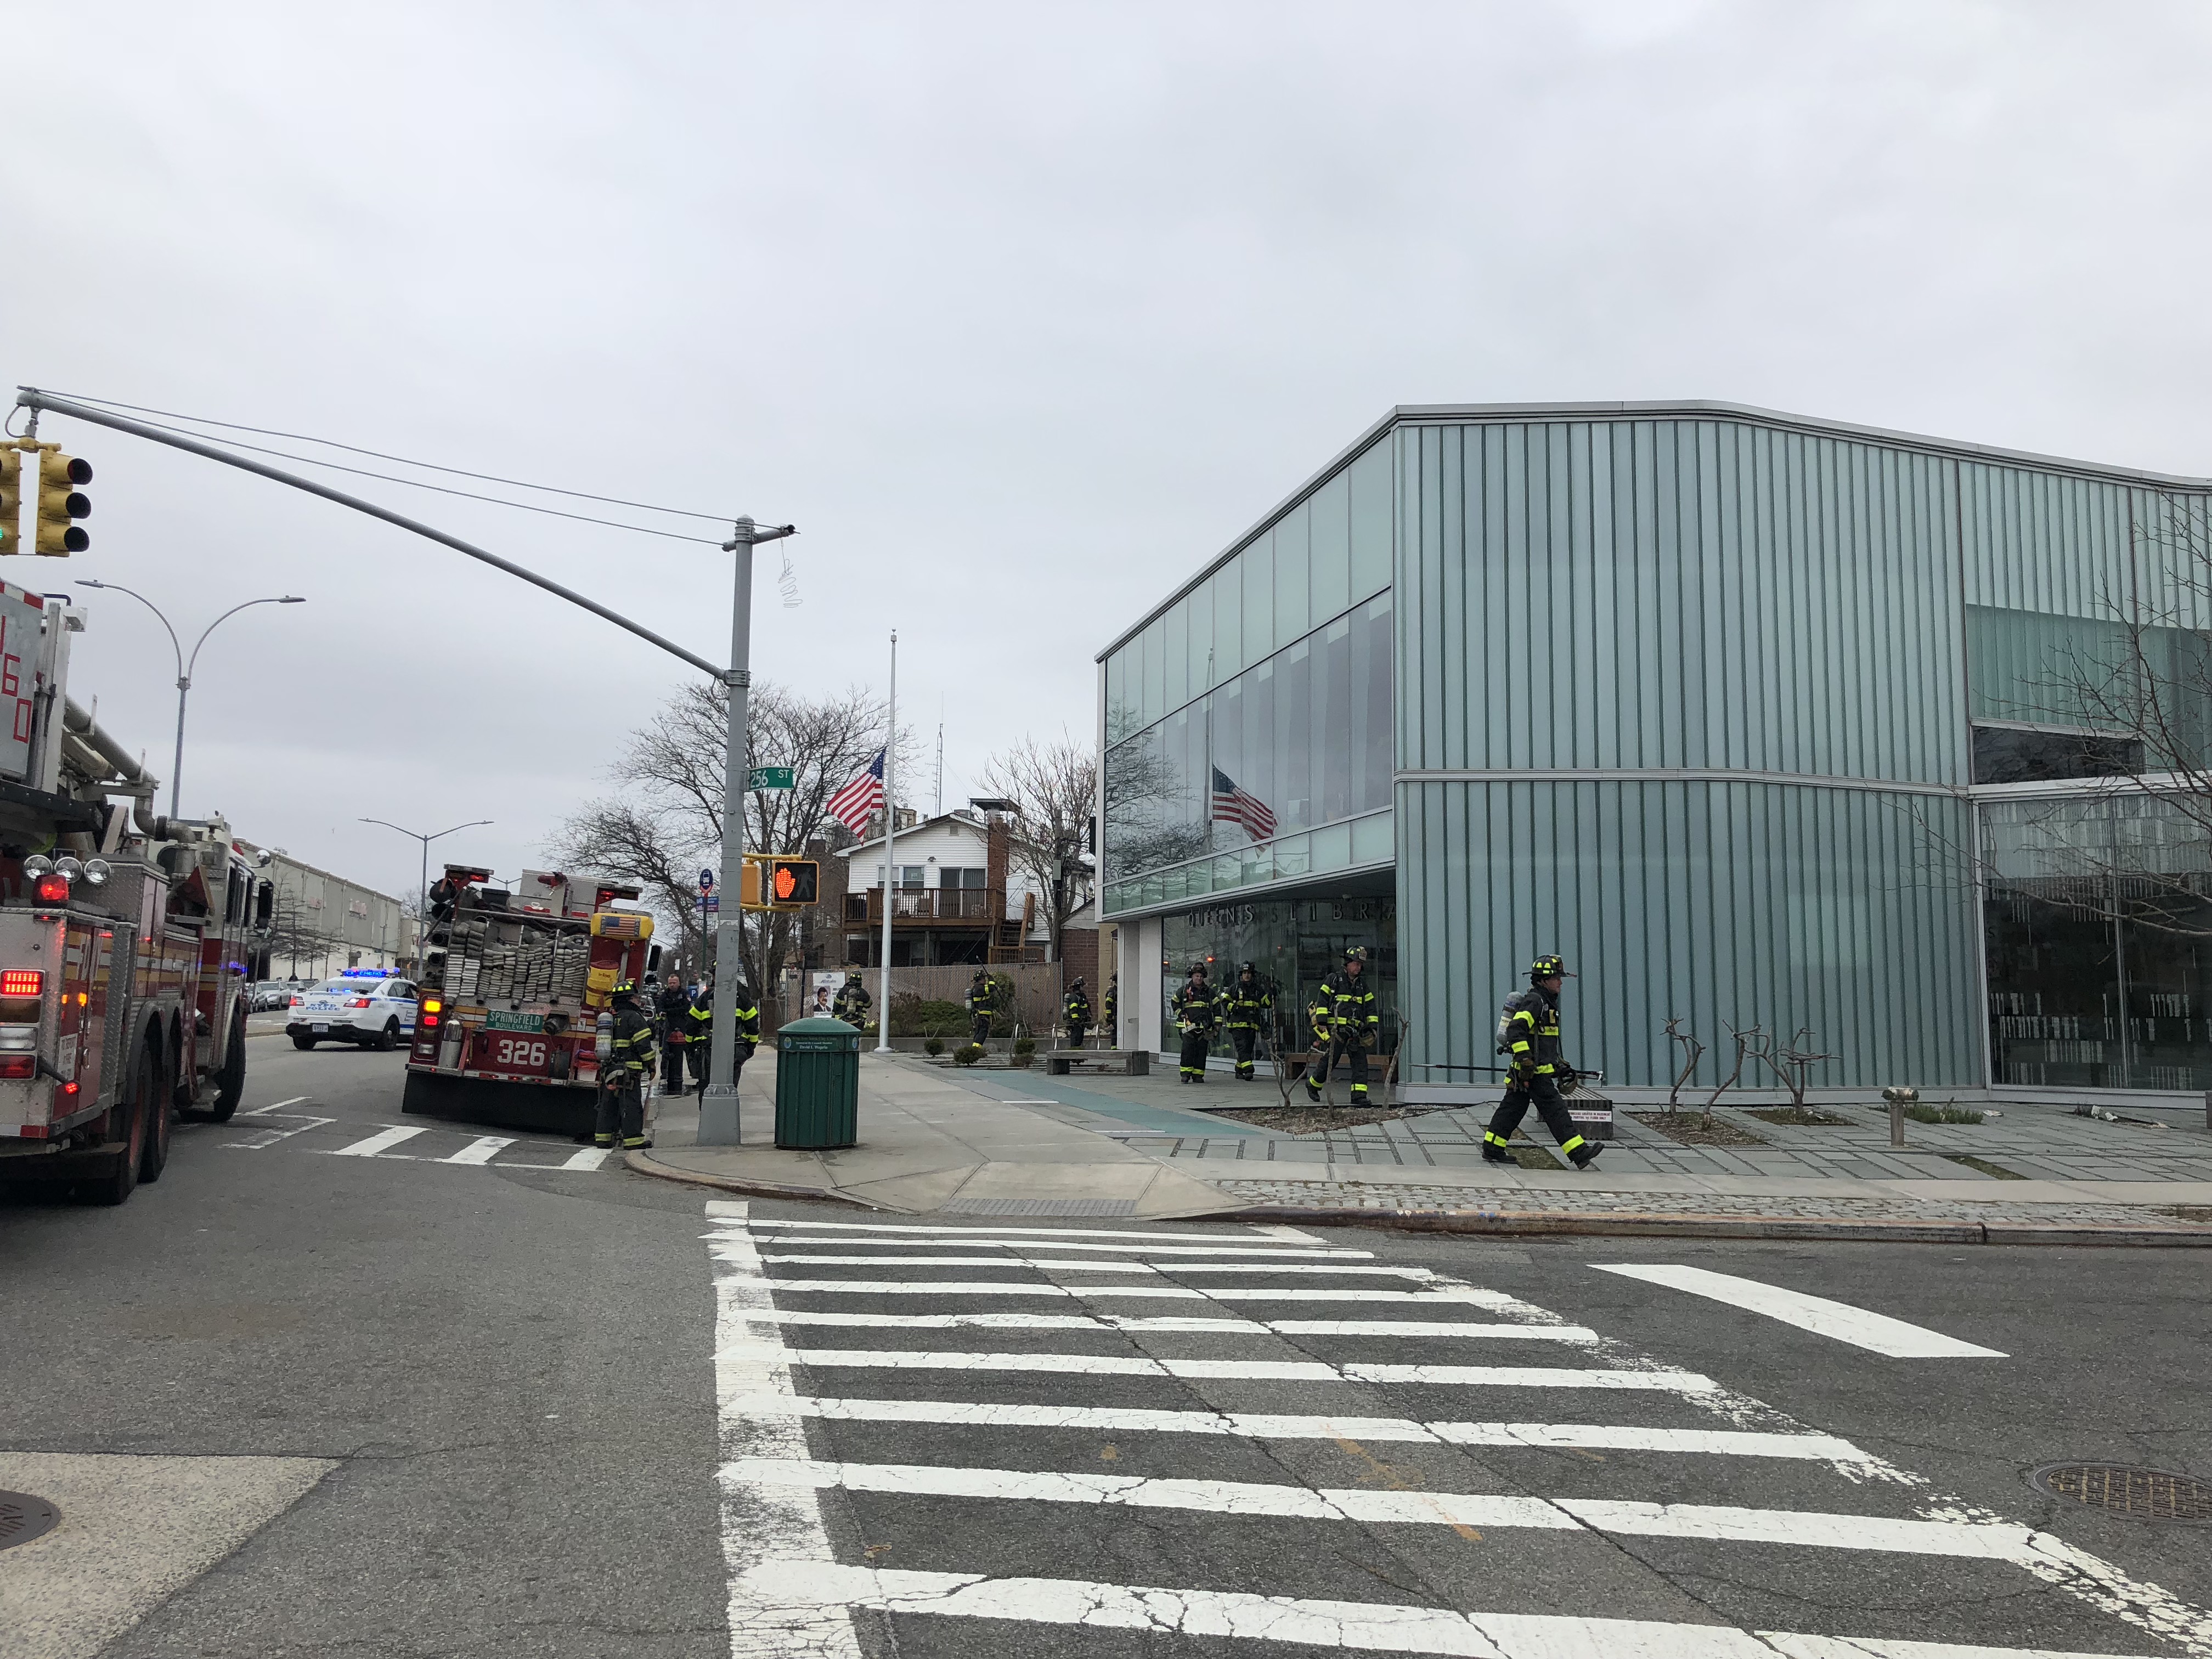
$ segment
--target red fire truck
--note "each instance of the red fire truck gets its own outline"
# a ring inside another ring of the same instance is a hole
[[[588,877],[526,870],[512,890],[490,886],[489,870],[449,864],[431,892],[432,912],[402,1112],[564,1135],[591,1129],[599,1081],[599,1021],[617,982],[648,981],[659,959],[649,915],[612,907],[640,897],[639,887]]]
[[[239,854],[223,822],[184,822],[149,814],[158,782],[65,693],[70,641],[84,623],[69,604],[0,583],[0,1184],[68,1183],[78,1196],[117,1205],[164,1170],[173,1113],[221,1122],[235,1112],[245,1085],[245,967],[270,910],[271,888]]]

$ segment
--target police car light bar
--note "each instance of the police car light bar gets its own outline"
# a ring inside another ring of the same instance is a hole
[[[391,970],[380,968],[356,968],[340,971],[339,977],[362,979],[375,978],[381,979],[392,977]]]

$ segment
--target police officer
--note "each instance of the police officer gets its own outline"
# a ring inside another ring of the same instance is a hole
[[[662,1093],[679,1097],[684,1092],[684,1049],[688,1040],[690,1000],[678,974],[671,972],[657,1000],[657,1012],[663,1051],[660,1073]]]
[[[1239,1081],[1255,1079],[1255,1053],[1260,1031],[1268,1022],[1273,1009],[1272,989],[1259,976],[1253,962],[1241,963],[1237,979],[1224,997],[1226,1027],[1235,1052],[1235,1076]]]
[[[865,988],[861,975],[858,970],[849,970],[846,981],[837,992],[833,1006],[834,1018],[858,1027],[866,1025],[872,999]]]
[[[694,1091],[702,1094],[708,1081],[711,1054],[711,1041],[714,983],[711,973],[693,994],[684,1017],[685,1049],[689,1060],[690,1085]]]
[[[985,969],[980,969],[975,972],[965,999],[964,1006],[971,1018],[971,1042],[977,1046],[986,1045],[990,1036],[994,1017],[997,1011],[997,988]]]
[[[621,1146],[627,1151],[653,1145],[643,1128],[643,1090],[650,1084],[655,1064],[655,1034],[652,1022],[639,1006],[636,984],[625,979],[613,987],[611,997],[613,1026],[611,1054],[601,1066],[592,1144],[604,1149],[615,1146],[618,1130]]]
[[[1172,1003],[1175,1022],[1182,1036],[1178,1079],[1184,1084],[1204,1085],[1206,1065],[1211,1038],[1219,1018],[1219,1000],[1208,982],[1208,970],[1204,961],[1192,963],[1187,982],[1176,992]]]
[[[1537,957],[1529,969],[1530,988],[1515,994],[1504,1002],[1498,1030],[1498,1051],[1511,1055],[1505,1093],[1486,1132],[1481,1154],[1486,1162],[1515,1163],[1509,1148],[1510,1139],[1532,1104],[1576,1168],[1588,1169],[1602,1147],[1584,1139],[1576,1129],[1558,1086],[1562,1077],[1573,1076],[1561,1056],[1559,999],[1567,971],[1559,956]]]
[[[1376,995],[1364,976],[1367,954],[1363,946],[1347,948],[1341,973],[1316,988],[1315,999],[1318,1068],[1310,1067],[1305,1081],[1310,1101],[1318,1103],[1322,1097],[1322,1085],[1338,1059],[1345,1060],[1351,1078],[1350,1103],[1354,1107],[1365,1106],[1369,1097],[1367,1055],[1379,1037],[1379,1016]]]
[[[1069,1046],[1073,1048],[1082,1048],[1091,1019],[1091,1006],[1085,993],[1084,978],[1079,975],[1069,988],[1064,1004],[1064,1017],[1067,1030]]]

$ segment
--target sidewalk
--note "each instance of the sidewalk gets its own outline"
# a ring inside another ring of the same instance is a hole
[[[696,1100],[664,1101],[654,1148],[629,1157],[638,1172],[769,1195],[836,1199],[890,1212],[943,1217],[1033,1215],[1365,1221],[1480,1232],[1581,1232],[1895,1238],[1948,1242],[2084,1242],[2212,1245],[2212,1135],[2181,1122],[2165,1128],[2078,1118],[2064,1107],[2008,1104],[1981,1125],[1908,1125],[1907,1147],[1892,1150],[1880,1109],[1827,1108],[1848,1122],[1827,1127],[1777,1124],[1724,1107],[1715,1116],[1754,1142],[1727,1146],[1691,1146],[1626,1114],[1597,1168],[1587,1173],[1483,1164],[1479,1150],[1486,1108],[1450,1109],[1329,1133],[1293,1136],[1206,1113],[1165,1080],[939,1068],[915,1056],[862,1056],[860,1146],[826,1152],[777,1151],[772,1145],[773,1056],[764,1050],[744,1072],[739,1147],[697,1146]],[[1279,1103],[1273,1084],[1223,1085],[1205,1090],[1206,1104],[1270,1107]]]

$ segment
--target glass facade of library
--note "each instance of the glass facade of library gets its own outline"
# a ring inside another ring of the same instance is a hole
[[[1321,899],[1233,900],[1172,913],[1163,919],[1160,978],[1164,1031],[1173,1028],[1169,1000],[1186,980],[1192,963],[1204,961],[1217,990],[1231,985],[1243,963],[1250,961],[1273,1004],[1257,1049],[1262,1062],[1303,1058],[1312,1036],[1304,1013],[1316,988],[1340,969],[1346,948],[1357,945],[1370,952],[1365,974],[1376,994],[1381,1039],[1377,1054],[1385,1059],[1395,1047],[1398,1030],[1395,904],[1384,893],[1348,893]],[[1230,1057],[1232,1047],[1222,1032],[1211,1047],[1215,1056]]]
[[[1800,1032],[1829,1054],[1815,1087],[2212,1088],[2212,1008],[2201,981],[2212,940],[2212,799],[2194,817],[2134,781],[2212,754],[2212,551],[2205,485],[1713,405],[1628,410],[1401,410],[1104,659],[1105,915],[1160,917],[1163,956],[1301,953],[1291,914],[1369,888],[1389,899],[1390,994],[1408,1020],[1402,1071],[1413,1084],[1465,1083],[1487,1064],[1495,1007],[1540,951],[1570,957],[1570,1055],[1626,1087],[1666,1087],[1680,1066],[1669,1020],[1707,1045],[1692,1086],[1716,1084],[1732,1060],[1729,1028]],[[1272,836],[1237,820],[1241,791],[1273,817]],[[2165,693],[2157,721],[2136,717],[2147,687]],[[1189,918],[1249,914],[1230,927]]]

